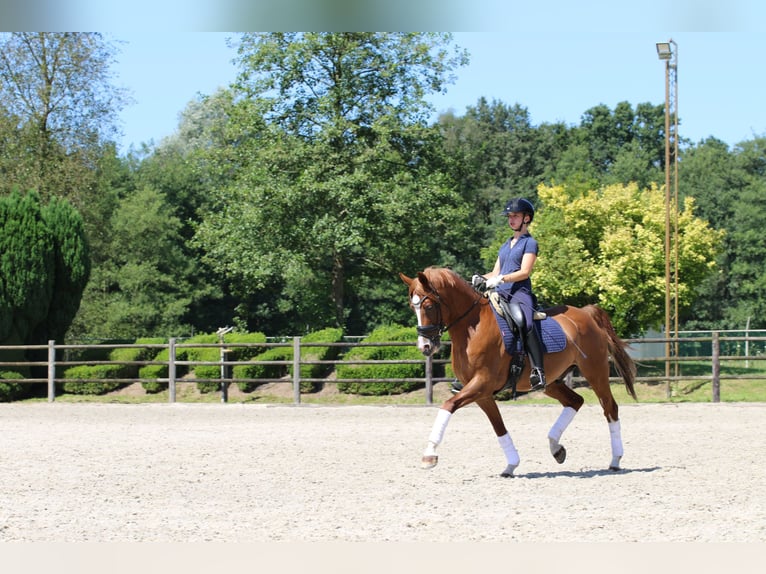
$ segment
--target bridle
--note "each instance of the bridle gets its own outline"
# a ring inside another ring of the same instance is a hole
[[[469,315],[469,314],[480,301],[483,297],[478,293],[471,306],[458,317],[448,325],[443,325],[441,309],[442,300],[436,289],[432,289],[425,295],[420,302],[421,307],[423,302],[429,299],[433,302],[437,313],[437,323],[423,326],[417,326],[416,329],[418,335],[423,337],[436,346],[438,344],[443,333]],[[445,307],[448,307],[445,302]]]

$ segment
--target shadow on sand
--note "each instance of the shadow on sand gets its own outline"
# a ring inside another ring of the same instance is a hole
[[[654,472],[661,469],[661,467],[651,467],[647,468],[625,468],[615,471],[607,468],[601,469],[584,469],[577,471],[572,471],[566,470],[551,472],[536,472],[514,475],[514,478],[527,478],[531,479],[540,478],[556,478],[560,477],[577,478],[590,478],[600,476],[604,476],[623,475],[633,473],[647,473]]]

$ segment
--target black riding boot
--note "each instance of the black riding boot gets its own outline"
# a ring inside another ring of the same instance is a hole
[[[524,339],[524,345],[531,363],[530,379],[531,391],[536,391],[544,389],[547,385],[544,372],[543,361],[543,353],[542,344],[536,330],[533,328],[526,332]]]

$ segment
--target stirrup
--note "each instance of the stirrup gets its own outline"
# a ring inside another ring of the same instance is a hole
[[[544,373],[539,367],[534,367],[531,371],[529,376],[530,386],[530,392],[542,390],[547,386]]]
[[[456,379],[451,383],[450,392],[454,395],[458,393],[463,389],[463,385]]]

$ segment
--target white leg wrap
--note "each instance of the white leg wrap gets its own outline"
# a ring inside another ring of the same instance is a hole
[[[571,407],[565,407],[560,415],[549,431],[548,437],[557,444],[560,440],[562,435],[574,418],[578,411]]]
[[[616,421],[608,422],[610,435],[612,452],[613,458],[618,459],[623,456],[623,447],[621,433],[620,420]]]
[[[452,413],[444,409],[439,409],[437,416],[429,436],[429,448],[432,443],[434,448],[442,442],[446,428]]]
[[[520,463],[520,457],[509,434],[507,433],[499,437],[498,436],[498,441],[505,455],[506,459],[508,465],[515,468]]]

